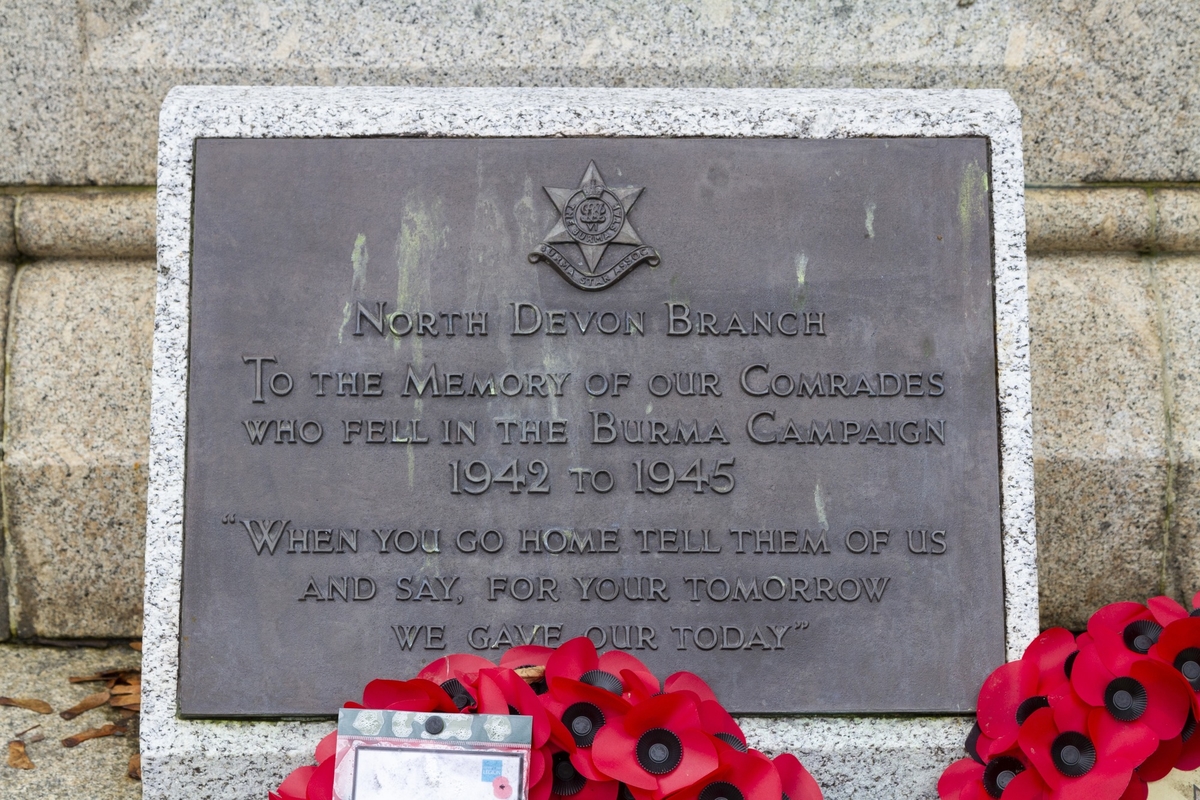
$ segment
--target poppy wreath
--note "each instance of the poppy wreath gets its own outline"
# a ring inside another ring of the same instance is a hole
[[[936,786],[941,800],[1146,800],[1150,783],[1166,776],[1172,769],[1191,770],[1200,767],[1200,693],[1200,595],[1193,596],[1191,613],[1169,597],[1155,597],[1145,603],[1123,602],[1106,605],[1091,616],[1085,632],[1075,635],[1061,627],[1045,631],[1030,644],[1020,660],[1000,666],[984,682],[978,697],[977,720],[964,745],[968,757],[949,765]]]
[[[772,759],[748,747],[743,732],[702,678],[687,672],[675,673],[662,682],[636,657],[618,650],[598,654],[590,639],[578,637],[554,649],[530,644],[506,650],[499,664],[469,653],[446,656],[427,665],[411,680],[376,679],[365,686],[362,702],[346,702],[345,707],[418,712],[518,714],[533,718],[529,800],[568,798],[575,800],[822,800],[821,789],[795,756],[785,753]],[[296,768],[269,796],[271,800],[332,800],[336,745],[336,730],[317,744],[314,766]]]

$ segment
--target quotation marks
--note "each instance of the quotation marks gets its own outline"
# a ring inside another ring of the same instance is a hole
[[[235,514],[225,514],[221,519],[221,523],[227,525],[236,523],[237,519]]]
[[[809,626],[809,621],[803,621],[795,623],[794,628],[798,630],[806,630]]]

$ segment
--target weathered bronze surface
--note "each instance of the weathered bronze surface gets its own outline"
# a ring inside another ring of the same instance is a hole
[[[197,716],[329,715],[374,677],[405,678],[436,656],[467,651],[495,658],[511,643],[555,644],[580,634],[632,652],[659,673],[694,670],[737,712],[958,712],[971,710],[980,680],[1003,659],[1004,631],[987,148],[983,139],[758,140],[414,139],[200,140],[196,152],[180,696],[182,714]]]

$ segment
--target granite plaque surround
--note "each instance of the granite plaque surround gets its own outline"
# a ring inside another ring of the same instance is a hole
[[[148,789],[163,797],[221,784],[253,796],[302,758],[328,724],[217,719],[327,715],[373,676],[405,677],[441,654],[469,651],[494,658],[514,643],[555,644],[577,635],[632,652],[661,674],[688,668],[706,678],[743,720],[752,742],[765,749],[797,749],[832,798],[881,781],[921,796],[964,732],[981,679],[1037,633],[1019,124],[1003,93],[276,89],[175,89],[164,105],[160,151],[159,276],[147,562],[143,751]]]

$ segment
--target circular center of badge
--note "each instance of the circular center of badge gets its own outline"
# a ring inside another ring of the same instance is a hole
[[[615,195],[604,187],[593,185],[589,185],[575,193],[567,202],[563,210],[563,223],[568,232],[578,243],[586,245],[603,245],[615,239],[620,232],[625,222],[625,209]]]

